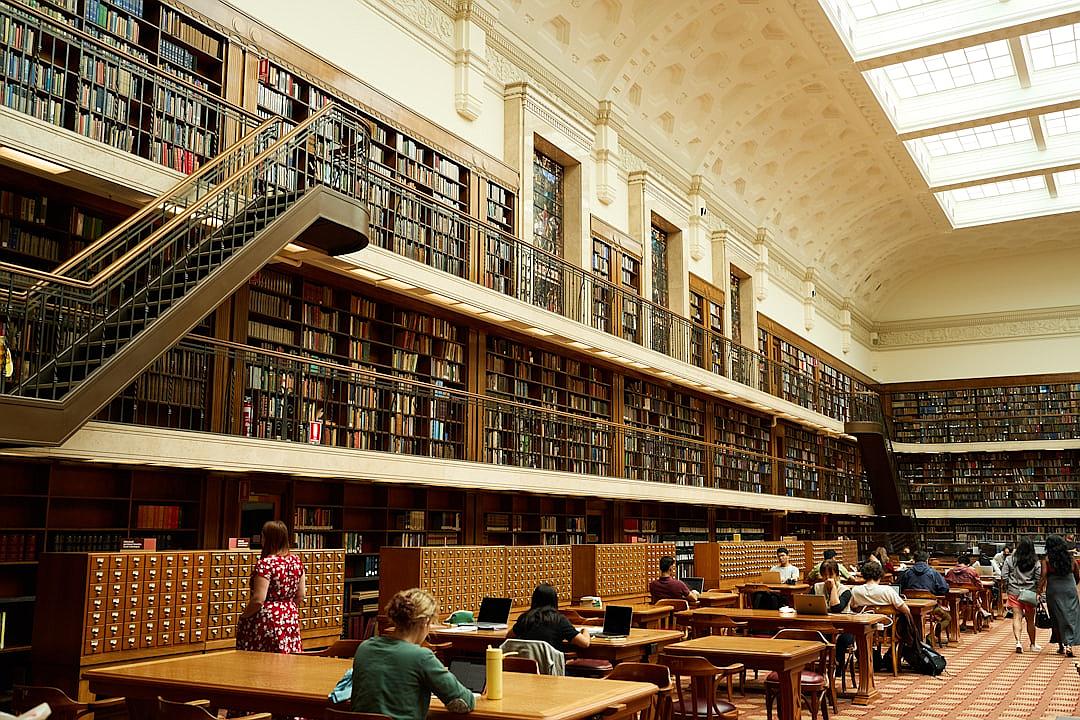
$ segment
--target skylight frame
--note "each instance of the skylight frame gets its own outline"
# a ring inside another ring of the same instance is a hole
[[[1033,141],[1033,134],[1028,119],[1022,118],[952,131],[948,131],[910,141],[922,143],[928,156],[932,158],[948,157],[965,153]]]
[[[1080,63],[1080,23],[1064,25],[1024,35],[1023,40],[1027,48],[1032,70],[1038,72]]]
[[[1003,180],[945,191],[958,204],[970,201],[1012,196],[1027,193],[1047,190],[1047,183],[1044,175],[1034,175],[1013,179]]]

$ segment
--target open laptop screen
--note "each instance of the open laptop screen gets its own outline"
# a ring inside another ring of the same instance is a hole
[[[450,671],[466,688],[475,693],[481,693],[485,690],[486,678],[486,666],[484,662],[462,659],[452,659],[449,666]]]
[[[507,623],[511,609],[513,599],[507,598],[483,597],[476,622],[490,624],[503,624]]]
[[[700,577],[687,577],[682,579],[689,589],[696,592],[702,592],[704,588],[704,578]]]
[[[605,610],[603,630],[602,635],[613,636],[628,636],[631,630],[633,609],[631,606],[608,605]]]

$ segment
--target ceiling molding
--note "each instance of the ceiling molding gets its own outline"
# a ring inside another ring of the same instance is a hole
[[[1080,336],[1080,305],[1063,307],[942,317],[922,320],[877,323],[872,327],[878,338],[873,345],[874,349],[887,350],[1008,340],[1025,340],[1037,337]]]

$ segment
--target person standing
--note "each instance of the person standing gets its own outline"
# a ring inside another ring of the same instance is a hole
[[[660,576],[649,583],[649,591],[652,603],[654,604],[663,599],[680,599],[692,603],[696,602],[698,593],[692,590],[684,583],[674,576],[676,565],[675,559],[670,556],[662,556],[659,562]]]
[[[1007,593],[1006,605],[1013,611],[1012,622],[1013,632],[1016,643],[1015,650],[1017,654],[1023,653],[1021,638],[1021,629],[1026,619],[1029,647],[1032,652],[1040,652],[1042,648],[1036,642],[1036,630],[1034,619],[1037,596],[1036,592],[1041,580],[1041,566],[1035,554],[1033,542],[1027,538],[1022,538],[1017,544],[1015,552],[1006,558],[1003,567],[1003,576],[1006,581]]]
[[[370,638],[360,645],[354,657],[352,673],[351,708],[353,712],[378,713],[400,720],[425,720],[433,693],[443,702],[450,713],[467,713],[475,708],[475,697],[436,657],[431,650],[422,646],[438,609],[434,598],[424,590],[415,588],[395,593],[384,610],[394,627],[391,633]]]
[[[1049,535],[1046,540],[1046,557],[1042,580],[1040,584],[1040,595],[1044,588],[1049,611],[1054,627],[1054,634],[1059,644],[1058,652],[1073,658],[1073,647],[1080,643],[1080,605],[1077,595],[1077,586],[1080,582],[1080,571],[1065,540],[1057,535]]]
[[[249,583],[249,600],[238,621],[236,632],[236,648],[241,650],[288,654],[302,651],[297,605],[304,602],[306,590],[306,576],[302,560],[290,552],[288,531],[283,521],[267,521],[262,528],[262,553],[252,571]]]

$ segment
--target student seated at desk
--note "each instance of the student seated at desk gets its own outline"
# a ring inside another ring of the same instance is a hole
[[[846,580],[850,578],[852,574],[843,564],[841,555],[834,549],[826,549],[823,553],[823,560],[809,572],[807,579],[812,582],[816,582],[822,579],[822,567],[826,561],[834,561],[841,579]]]
[[[353,712],[377,713],[387,715],[397,720],[425,720],[429,709],[431,694],[435,694],[446,706],[447,710],[454,713],[467,713],[475,708],[475,696],[439,661],[430,649],[422,647],[437,609],[435,599],[424,590],[414,588],[397,592],[384,610],[394,626],[393,632],[366,640],[357,650],[353,664],[351,706]]]
[[[790,562],[788,551],[784,546],[776,550],[776,554],[778,563],[770,568],[770,572],[779,572],[781,583],[796,584],[799,580],[799,569]]]
[[[663,599],[679,599],[691,602],[696,602],[698,595],[697,591],[692,590],[684,583],[674,576],[676,566],[675,559],[670,556],[662,556],[659,562],[660,576],[649,583],[649,591],[652,605]]]
[[[544,641],[559,651],[564,651],[567,644],[585,648],[590,645],[590,635],[583,631],[579,632],[558,609],[557,591],[550,585],[540,584],[533,591],[530,609],[521,615],[507,634],[508,638]]]
[[[819,566],[819,572],[821,580],[812,587],[812,594],[826,596],[829,613],[844,613],[850,602],[852,595],[851,588],[841,584],[841,579],[839,570],[841,566],[834,560],[830,559],[823,561]],[[846,654],[855,642],[854,634],[849,633],[839,633],[836,638],[835,651],[837,665],[843,673]]]

